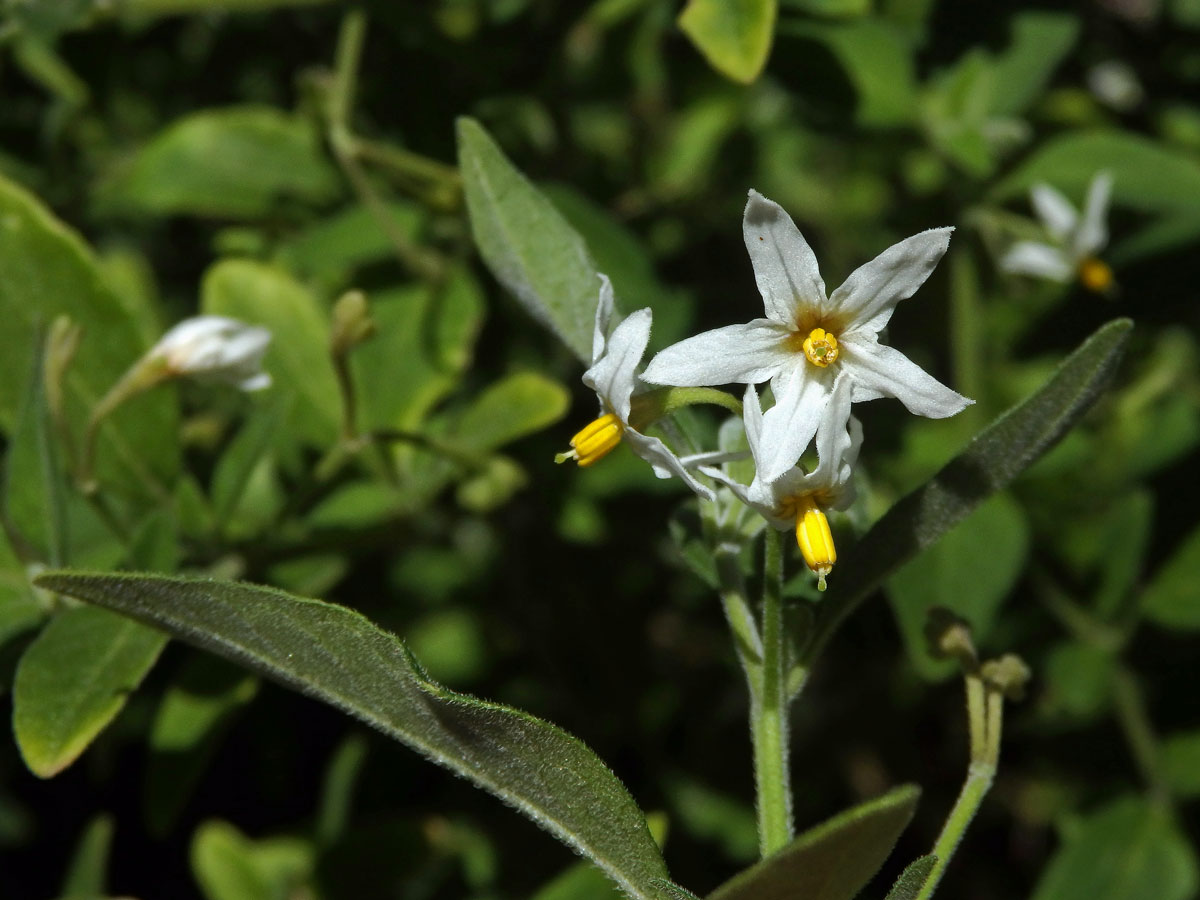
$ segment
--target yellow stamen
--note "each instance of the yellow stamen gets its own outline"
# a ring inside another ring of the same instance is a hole
[[[1078,278],[1085,288],[1095,293],[1105,293],[1111,288],[1114,282],[1114,275],[1109,265],[1095,257],[1088,257],[1081,261],[1078,267]]]
[[[819,367],[826,367],[836,360],[839,354],[837,338],[822,328],[814,328],[803,342],[802,348],[808,360],[813,364]]]
[[[836,561],[836,551],[831,531],[826,515],[818,506],[812,495],[807,495],[799,499],[796,515],[796,537],[798,546],[807,565],[818,576],[818,588],[823,592],[826,588],[826,577],[831,571]]]
[[[570,441],[571,451],[555,455],[555,461],[561,463],[569,459],[575,459],[580,467],[585,467],[594,464],[614,449],[620,442],[623,429],[622,423],[616,415],[609,413],[595,419],[577,433]]]

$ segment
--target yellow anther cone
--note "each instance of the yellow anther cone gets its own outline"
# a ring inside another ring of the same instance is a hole
[[[611,452],[620,443],[623,427],[617,415],[609,413],[595,419],[577,433],[570,441],[571,451],[556,455],[556,462],[560,463],[572,458],[582,467],[590,466]]]
[[[810,495],[802,500],[796,516],[796,537],[798,546],[807,565],[818,577],[818,588],[825,591],[826,584],[825,580],[836,562],[836,550],[828,520],[825,514],[816,504]]]

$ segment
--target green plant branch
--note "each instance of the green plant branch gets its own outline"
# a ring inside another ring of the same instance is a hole
[[[985,683],[976,667],[965,673],[965,682],[970,741],[970,760],[965,781],[931,852],[937,859],[915,900],[927,900],[933,896],[948,864],[957,849],[993,782],[999,758],[1003,705],[1003,695],[1000,690]]]
[[[1136,676],[1125,663],[1119,663],[1114,674],[1113,691],[1115,715],[1140,775],[1146,783],[1155,799],[1161,802],[1170,802],[1171,791],[1162,770],[1160,746],[1146,707],[1144,697]]]
[[[762,665],[757,668],[757,688],[752,690],[751,725],[755,761],[756,803],[761,857],[766,858],[784,847],[793,837],[787,718],[788,696],[786,683],[782,593],[783,557],[780,534],[772,527],[764,531],[764,562],[762,628]]]
[[[366,15],[360,10],[354,10],[343,17],[337,45],[334,74],[326,105],[328,140],[335,159],[352,188],[387,237],[401,263],[418,276],[434,282],[441,281],[446,267],[437,254],[410,241],[397,224],[358,159],[358,139],[353,135],[350,124],[366,28]]]

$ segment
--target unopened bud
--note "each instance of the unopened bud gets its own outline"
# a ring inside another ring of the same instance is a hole
[[[272,338],[271,332],[266,328],[250,325],[231,318],[205,315],[186,319],[170,329],[146,355],[141,368],[147,382],[183,376],[233,385],[245,391],[253,391],[268,387],[271,382],[270,375],[262,371],[262,359]]]
[[[1031,677],[1031,671],[1028,666],[1019,656],[1009,653],[997,659],[985,662],[981,668],[981,675],[988,686],[1001,692],[1008,700],[1017,701],[1023,699],[1025,687]]]
[[[966,670],[973,670],[978,664],[978,658],[973,642],[969,623],[946,608],[935,606],[928,610],[924,633],[930,655],[938,659],[956,659]]]
[[[344,293],[334,304],[332,314],[331,337],[331,351],[336,356],[343,356],[356,346],[373,336],[376,331],[376,324],[371,317],[366,296],[362,291],[354,290]]]

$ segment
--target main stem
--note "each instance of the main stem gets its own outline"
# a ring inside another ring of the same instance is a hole
[[[751,728],[754,751],[758,825],[761,857],[766,858],[786,845],[793,837],[790,781],[789,777],[787,716],[788,694],[786,682],[782,596],[782,552],[780,534],[769,527],[765,533],[762,624],[761,628],[763,655],[751,693]]]

